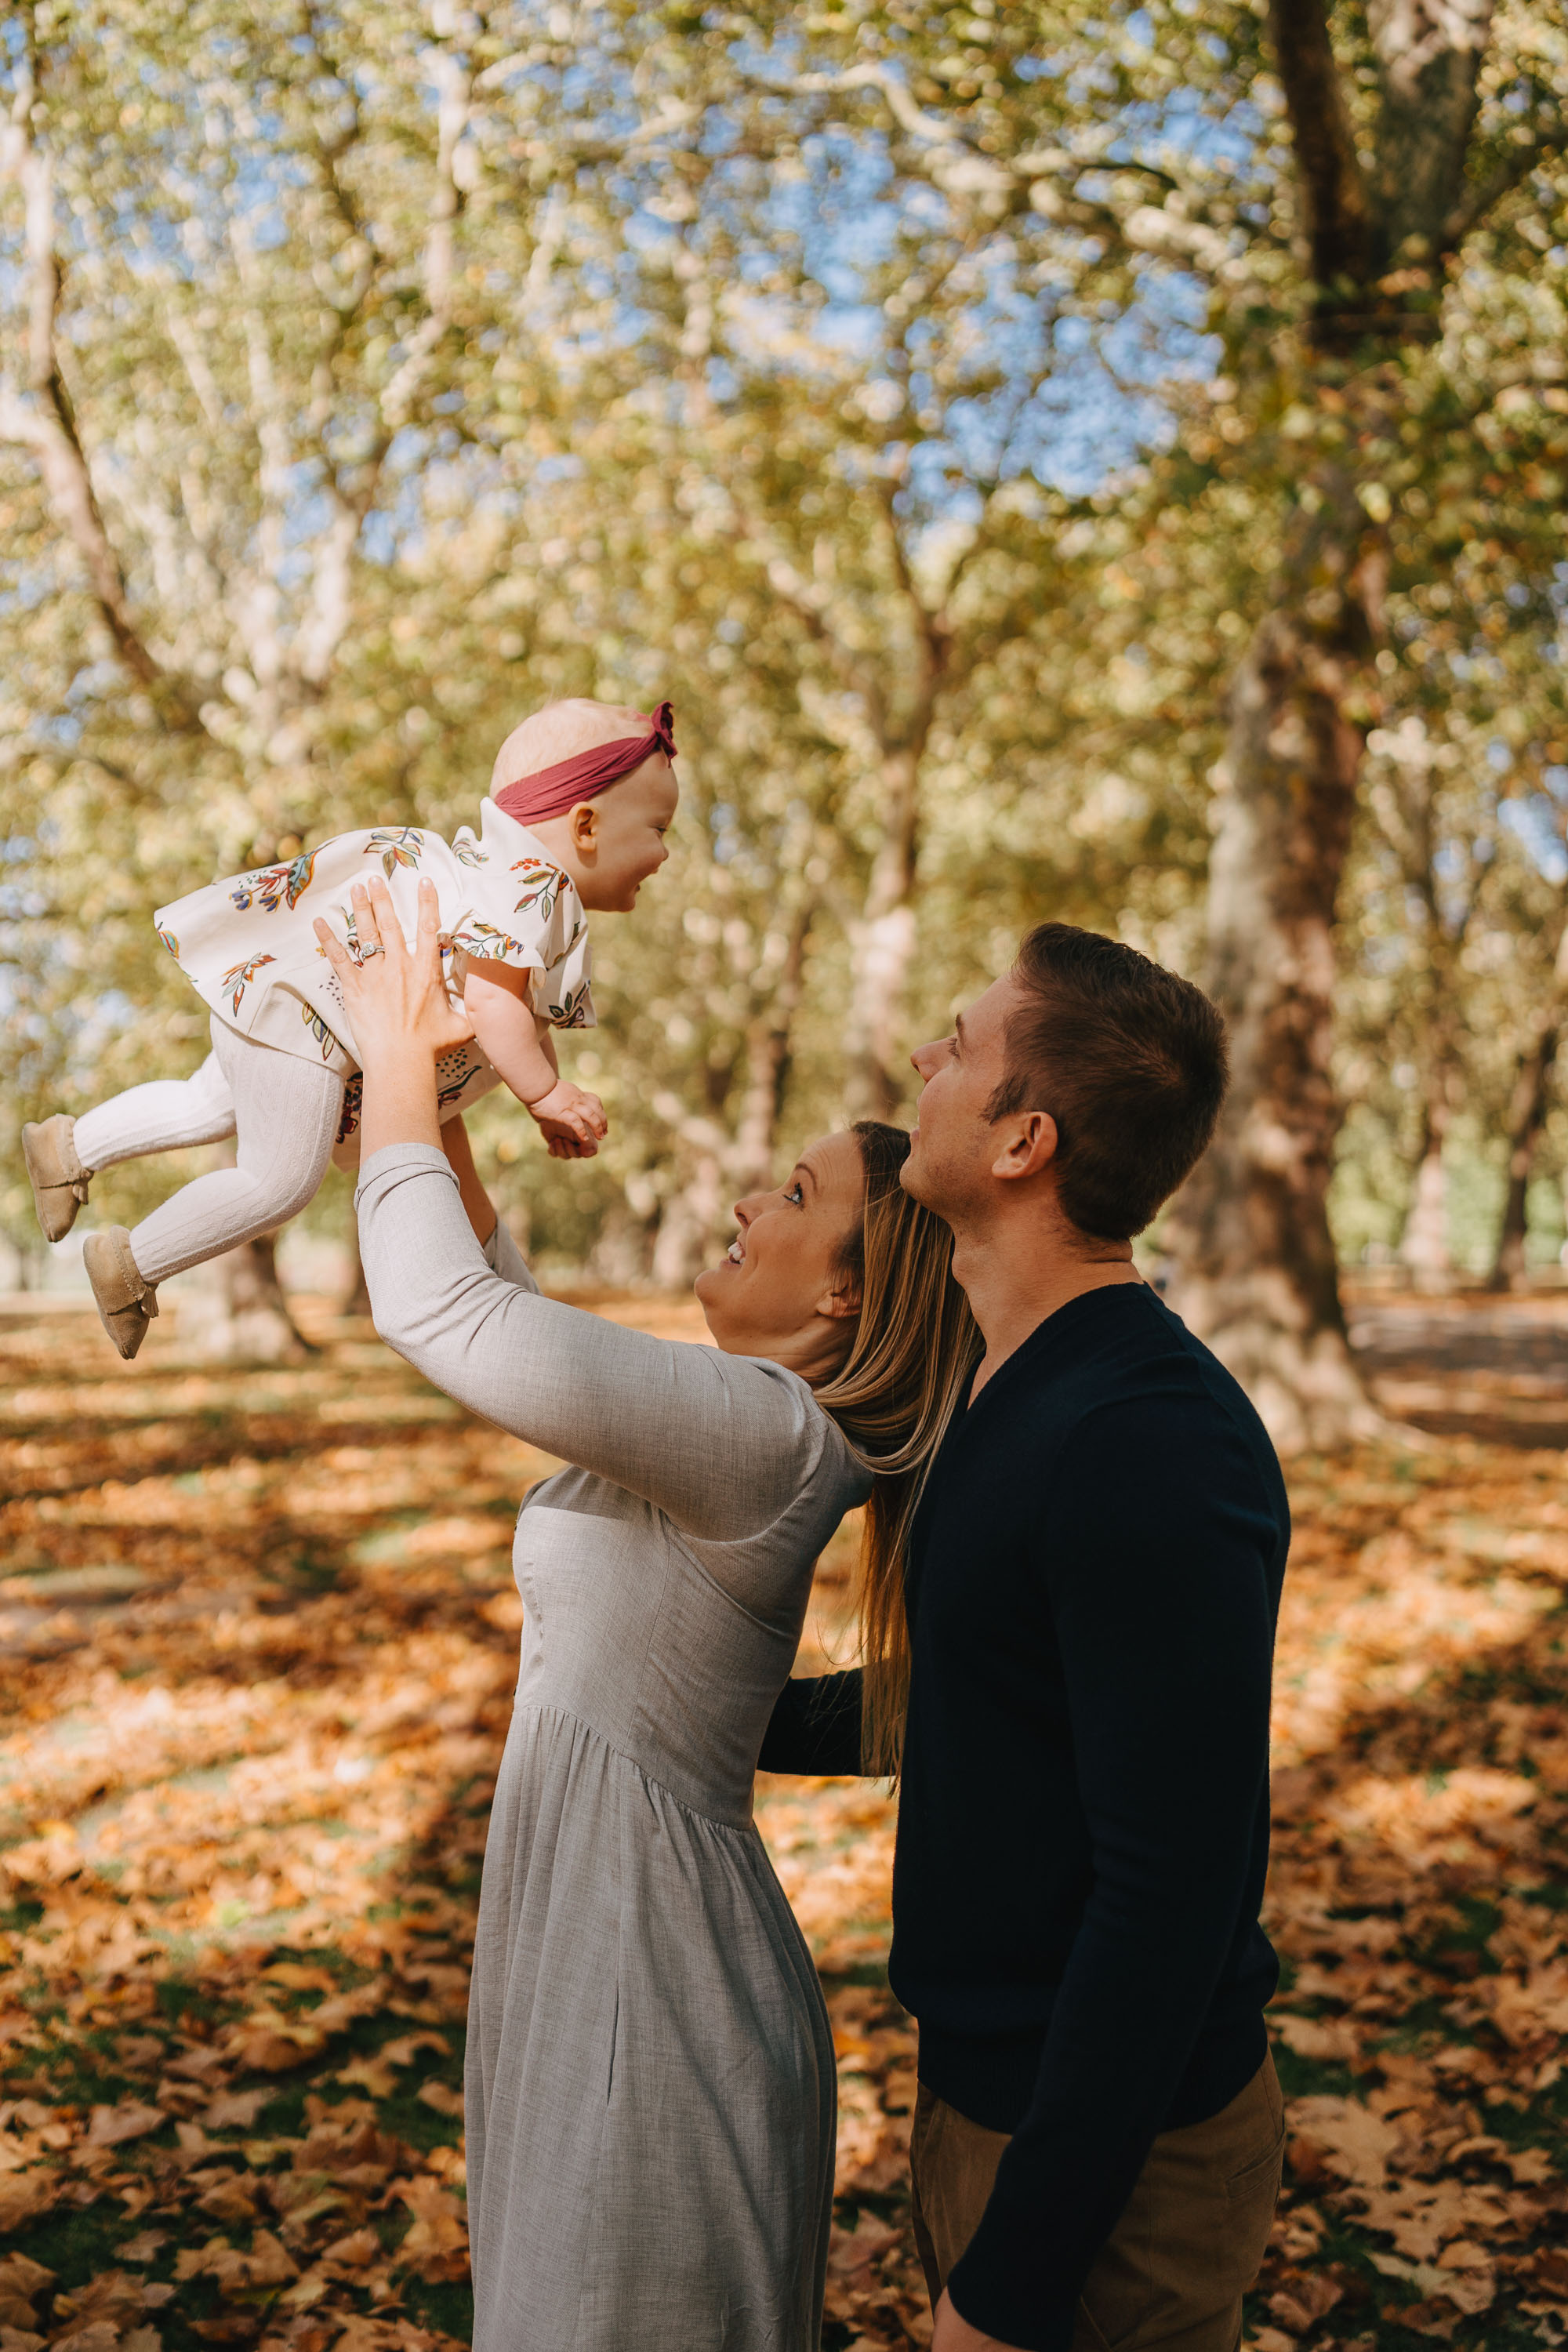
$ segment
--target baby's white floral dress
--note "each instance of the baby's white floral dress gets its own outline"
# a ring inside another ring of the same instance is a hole
[[[436,882],[447,989],[459,996],[468,957],[493,960],[530,971],[529,1000],[537,1017],[560,1029],[595,1026],[586,919],[575,887],[529,831],[485,798],[479,834],[461,826],[450,843],[423,827],[369,827],[341,834],[294,858],[216,880],[159,910],[154,922],[165,947],[218,1019],[256,1041],[326,1066],[347,1082],[338,1158],[358,1127],[359,1065],[353,1027],[339,982],[312,929],[318,915],[350,946],[355,938],[350,887],[382,874],[406,938],[416,936],[419,880]],[[472,1041],[444,1056],[437,1069],[441,1118],[447,1119],[500,1083],[498,1072]]]

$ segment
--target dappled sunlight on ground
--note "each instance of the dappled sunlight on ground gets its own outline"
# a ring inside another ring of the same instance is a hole
[[[515,1503],[548,1460],[458,1413],[354,1326],[313,1320],[326,1353],[301,1371],[217,1372],[181,1360],[177,1320],[164,1318],[134,1367],[117,1368],[90,1318],[56,1311],[0,1320],[0,1842],[6,2079],[0,2124],[0,2352],[193,2352],[200,2342],[303,2352],[419,2352],[468,2330],[460,2105],[460,2036],[486,1808],[510,1707],[520,1612],[508,1559]],[[1286,2203],[1248,2326],[1262,2352],[1556,2341],[1568,2333],[1567,2231],[1568,1838],[1568,1516],[1558,1455],[1440,1440],[1300,1468],[1277,1695],[1277,1841],[1269,1916],[1287,1969],[1274,2022],[1292,2125]],[[908,2232],[905,2153],[914,2095],[914,2033],[886,1987],[893,1805],[873,1784],[762,1778],[757,1818],[824,1973],[840,2063],[839,2202],[825,2346],[874,2352],[930,2342],[930,2319]],[[814,1672],[850,1654],[854,1528],[844,1529],[822,1561],[800,1664]],[[599,1297],[600,1310],[695,1339],[691,1304]]]

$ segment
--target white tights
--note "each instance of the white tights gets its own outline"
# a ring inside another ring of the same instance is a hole
[[[330,1071],[280,1049],[257,1042],[215,1017],[212,1023],[213,1053],[189,1080],[156,1081],[134,1087],[89,1110],[75,1121],[73,1141],[89,1173],[144,1154],[237,1138],[237,1166],[204,1174],[183,1187],[132,1231],[131,1248],[137,1269],[151,1285],[279,1228],[311,1201],[325,1174],[341,1117],[344,1081]]]

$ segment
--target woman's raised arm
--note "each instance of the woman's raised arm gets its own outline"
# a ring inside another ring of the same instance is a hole
[[[801,1381],[777,1366],[636,1333],[524,1288],[492,1268],[471,1227],[455,1173],[439,1142],[434,1061],[465,1029],[442,984],[435,890],[421,886],[418,940],[410,951],[380,877],[353,895],[359,956],[351,956],[321,923],[317,934],[342,984],[364,1070],[362,1176],[356,1198],[362,1255],[377,1331],[432,1381],[464,1405],[532,1444],[637,1494],[702,1540],[735,1540],[760,1532],[786,1511],[837,1436]]]
[[[759,1533],[785,1512],[836,1436],[800,1379],[776,1366],[626,1329],[577,1307],[528,1291],[492,1269],[473,1234],[447,1156],[435,1145],[413,1143],[384,1146],[363,1168],[356,1201],[362,1256],[377,1332],[434,1384],[475,1412],[562,1459],[605,1476],[648,1501],[700,1540],[735,1540]]]

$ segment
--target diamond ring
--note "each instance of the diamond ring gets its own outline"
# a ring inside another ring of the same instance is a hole
[[[383,944],[377,942],[361,946],[358,951],[361,963],[374,956],[385,955],[386,950]]]

